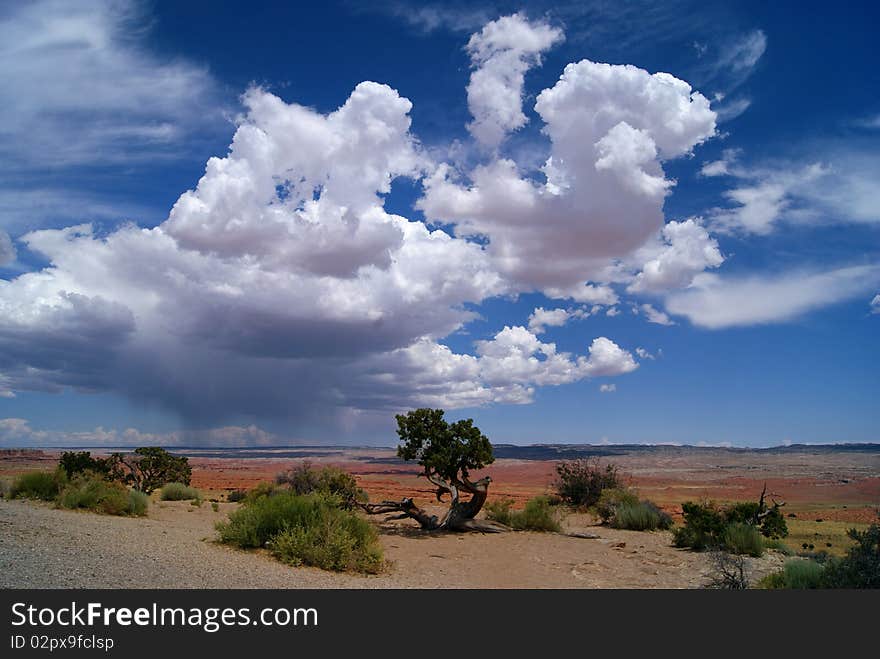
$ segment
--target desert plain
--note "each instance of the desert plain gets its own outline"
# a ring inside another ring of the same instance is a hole
[[[243,552],[216,543],[215,525],[239,505],[226,500],[230,491],[250,488],[301,462],[335,466],[351,472],[374,501],[412,496],[420,506],[441,508],[429,483],[419,476],[419,466],[400,461],[392,448],[305,447],[254,449],[173,449],[188,456],[193,469],[192,484],[203,492],[205,503],[152,501],[146,518],[113,517],[58,509],[38,502],[0,500],[0,588],[698,588],[705,584],[710,567],[707,555],[673,547],[669,531],[643,532],[609,529],[588,513],[572,512],[563,519],[564,534],[517,532],[494,534],[424,533],[412,520],[371,519],[377,524],[387,563],[380,575],[359,575],[283,565],[264,552]],[[847,528],[864,528],[877,519],[880,502],[880,445],[793,446],[770,449],[738,449],[665,446],[546,446],[518,447],[497,445],[495,462],[480,473],[493,477],[489,499],[508,498],[520,505],[534,495],[551,493],[556,466],[561,459],[590,456],[619,466],[631,486],[680,521],[682,502],[709,500],[720,502],[756,500],[764,486],[783,506],[790,533],[784,542],[795,552],[805,545],[840,556],[848,548]],[[0,479],[9,480],[23,471],[54,468],[61,450],[7,449],[0,452]],[[786,557],[770,550],[763,557],[747,559],[752,580],[779,569]],[[569,532],[597,537],[572,537]],[[90,449],[99,455],[108,449]]]

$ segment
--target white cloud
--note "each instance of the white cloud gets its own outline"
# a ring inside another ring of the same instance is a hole
[[[502,17],[485,25],[481,31],[471,36],[467,47],[474,69],[467,88],[468,107],[474,119],[468,126],[468,130],[481,145],[490,148],[497,148],[508,133],[524,126],[528,120],[522,110],[524,75],[531,68],[540,63],[541,54],[564,39],[560,30],[540,21],[530,22],[520,13]]]
[[[778,276],[726,278],[711,274],[700,275],[690,289],[670,295],[666,301],[666,308],[672,314],[686,316],[694,325],[714,329],[789,321],[809,311],[853,298],[876,286],[880,278],[880,266],[853,266],[817,272],[794,272]]]
[[[181,60],[166,60],[152,54],[142,45],[146,19],[134,0],[92,0],[74,3],[58,0],[8,4],[0,17],[0,159],[4,168],[54,168],[70,164],[129,162],[134,158],[152,160],[180,149],[184,136],[204,130],[211,117],[222,119],[215,84],[207,70]]]
[[[599,387],[599,391],[602,393],[610,393],[616,391],[616,384],[601,384]]]
[[[717,241],[711,238],[698,219],[689,219],[682,222],[672,221],[663,226],[658,244],[642,248],[636,258],[643,260],[642,269],[629,286],[627,290],[631,292],[657,292],[689,286],[696,275],[709,268],[716,268],[721,265],[724,259],[720,252]]]
[[[8,233],[0,228],[0,268],[9,265],[15,261],[17,254],[16,249]]]
[[[781,223],[803,224],[880,223],[880,159],[875,154],[832,147],[827,151],[825,161],[815,161],[806,165],[790,162],[750,167],[736,164],[733,158],[717,161],[725,165],[710,163],[705,166],[719,175],[728,175],[738,181],[738,185],[723,194],[735,205],[724,208],[715,208],[709,213],[712,229],[723,232],[766,235],[777,229]]]
[[[655,308],[649,303],[640,304],[639,310],[644,313],[648,322],[661,325],[668,326],[676,324],[669,318],[667,314]]]
[[[656,359],[655,355],[654,355],[644,348],[642,347],[637,347],[635,351],[637,355],[641,359],[647,359],[652,360]]]
[[[583,318],[589,316],[590,312],[584,308],[570,309],[558,308],[545,310],[542,306],[534,309],[533,313],[529,316],[528,323],[529,330],[536,334],[543,333],[547,327],[559,327],[565,325],[571,318]]]
[[[666,73],[651,74],[634,66],[608,65],[585,60],[568,65],[556,85],[539,93],[535,108],[545,123],[544,130],[551,140],[551,154],[542,168],[545,181],[539,184],[524,176],[516,162],[501,158],[475,168],[465,177],[448,165],[441,165],[425,182],[425,194],[418,205],[430,219],[453,223],[458,235],[480,235],[488,237],[488,252],[499,271],[522,288],[539,290],[554,298],[570,297],[583,302],[584,282],[603,276],[614,260],[628,256],[655,236],[663,224],[663,202],[672,183],[666,179],[660,162],[685,155],[715,133],[715,117],[707,100],[684,82]],[[605,300],[588,300],[613,305],[610,290]]]
[[[736,163],[741,153],[741,149],[724,149],[722,152],[722,157],[718,160],[705,163],[700,170],[700,175],[706,177],[714,177],[730,175],[732,166]]]
[[[28,447],[103,447],[110,448],[134,446],[189,446],[201,444],[219,447],[257,446],[290,445],[293,440],[267,432],[254,425],[246,426],[230,426],[198,430],[173,431],[162,433],[148,433],[132,428],[122,430],[98,428],[87,431],[51,431],[34,429],[26,419],[16,418],[1,418],[0,423],[0,446]]]
[[[870,303],[871,313],[874,314],[880,314],[880,293],[872,299]]]

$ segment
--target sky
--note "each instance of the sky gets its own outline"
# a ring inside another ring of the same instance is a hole
[[[394,445],[394,415],[416,407],[442,407],[450,418],[471,418],[495,443],[632,443],[742,446],[879,441],[880,231],[880,71],[874,33],[880,11],[874,3],[753,2],[404,2],[246,3],[34,0],[0,3],[0,446],[200,445],[243,446],[314,444]]]

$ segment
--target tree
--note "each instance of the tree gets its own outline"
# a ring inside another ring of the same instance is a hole
[[[112,468],[115,463],[113,459],[109,458],[92,458],[90,451],[73,452],[75,451],[67,451],[62,453],[59,463],[69,478],[85,472],[90,471],[105,477],[109,476]]]
[[[169,482],[178,482],[186,485],[190,484],[192,470],[186,457],[173,455],[160,447],[140,447],[130,454],[124,454],[116,453],[112,454],[113,465],[110,472],[112,479],[122,481],[130,484],[136,489],[148,494]]]
[[[426,530],[447,530],[495,532],[507,530],[502,524],[474,519],[485,503],[491,478],[487,476],[475,481],[470,480],[470,471],[483,468],[494,461],[492,445],[470,419],[448,423],[444,418],[444,410],[421,408],[395,417],[398,425],[397,433],[402,444],[398,448],[397,455],[408,462],[414,460],[423,467],[423,476],[436,487],[436,499],[442,502],[445,496],[450,496],[448,511],[441,517],[431,514],[415,505],[412,498],[405,498],[399,502],[389,501],[373,504],[359,504],[369,514],[400,513],[393,518],[413,518]],[[471,495],[469,499],[463,500],[462,493]]]

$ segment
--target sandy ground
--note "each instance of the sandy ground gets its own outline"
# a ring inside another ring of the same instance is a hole
[[[214,523],[223,519],[237,504],[222,503],[216,513],[207,502],[197,509],[186,502],[153,502],[147,518],[125,518],[54,509],[49,505],[26,501],[0,501],[0,587],[58,588],[434,588],[699,588],[706,580],[707,556],[672,547],[669,532],[643,533],[592,527],[589,516],[574,515],[567,520],[567,531],[589,530],[601,536],[597,539],[580,539],[557,534],[523,533],[487,534],[427,534],[408,521],[379,523],[388,566],[383,574],[372,576],[330,573],[311,568],[291,568],[262,553],[233,550],[215,543]],[[762,559],[748,559],[754,579],[779,568],[784,558],[770,551]]]

